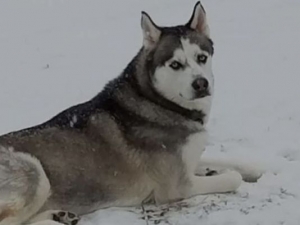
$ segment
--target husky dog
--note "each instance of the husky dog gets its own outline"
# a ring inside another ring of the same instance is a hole
[[[184,25],[172,27],[158,27],[146,13],[142,12],[141,24],[143,32],[143,46],[119,77],[108,83],[102,92],[89,101],[67,109],[43,124],[4,135],[0,137],[0,225],[18,225],[22,224],[49,225],[57,225],[61,224],[74,225],[78,222],[78,217],[105,207],[138,205],[148,201],[154,201],[159,204],[186,198],[201,194],[232,192],[240,186],[242,179],[256,181],[262,174],[252,167],[217,161],[199,160],[205,148],[207,136],[205,128],[208,119],[212,98],[214,81],[212,71],[213,42],[210,37],[205,11],[199,1],[195,6],[190,20]],[[218,174],[206,173],[209,168],[219,168]]]

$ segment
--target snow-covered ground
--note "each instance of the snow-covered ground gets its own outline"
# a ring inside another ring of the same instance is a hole
[[[212,34],[215,44],[214,70],[216,79],[216,94],[209,128],[211,136],[210,143],[205,154],[215,157],[240,160],[261,164],[268,170],[258,182],[253,184],[243,183],[237,193],[222,195],[201,196],[171,206],[102,210],[82,219],[81,225],[144,225],[148,224],[209,225],[284,225],[300,225],[300,41],[300,0],[202,0],[207,12]],[[108,80],[118,75],[141,46],[140,11],[144,10],[150,13],[155,21],[161,25],[173,25],[185,22],[189,19],[195,0],[153,0],[149,1],[131,0],[122,1],[76,0],[0,0],[0,134],[36,124],[44,121],[67,107],[90,98],[98,92]]]

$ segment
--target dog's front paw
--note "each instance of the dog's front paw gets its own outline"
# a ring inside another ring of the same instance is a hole
[[[214,170],[207,169],[205,176],[213,176],[218,174],[218,171]]]
[[[195,173],[196,176],[211,176],[219,174],[219,171],[218,171],[214,169],[212,169],[208,167],[201,167],[200,169],[199,167]]]
[[[79,219],[79,217],[75,214],[70,212],[64,211],[60,211],[53,213],[53,220],[60,223],[67,225],[76,225],[78,223]]]
[[[224,171],[221,175],[223,180],[222,184],[223,188],[227,191],[223,191],[223,192],[227,192],[236,191],[240,186],[242,182],[242,178],[241,174],[235,171],[226,170],[228,171]]]
[[[258,181],[262,176],[264,172],[263,170],[255,167],[247,166],[249,167],[244,168],[240,171],[243,179],[246,182],[253,183]]]

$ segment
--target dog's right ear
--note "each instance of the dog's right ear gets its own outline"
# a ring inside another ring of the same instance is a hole
[[[188,27],[202,34],[204,34],[209,37],[210,35],[209,27],[207,22],[206,13],[200,1],[198,1],[194,7],[192,15],[189,21],[186,25]]]
[[[146,49],[150,49],[154,47],[157,43],[160,37],[161,33],[161,31],[159,27],[153,22],[151,18],[147,13],[143,11],[142,14],[141,22],[141,26],[143,31],[143,44]]]

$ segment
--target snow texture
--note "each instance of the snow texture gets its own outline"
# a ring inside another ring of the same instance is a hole
[[[215,43],[214,70],[216,82],[216,91],[209,125],[210,143],[205,154],[209,156],[248,162],[263,166],[267,171],[256,184],[243,183],[236,193],[228,194],[200,196],[172,205],[159,207],[117,208],[102,210],[82,219],[81,225],[140,225],[153,224],[196,225],[300,225],[300,87],[300,25],[300,0],[202,0],[208,15],[212,37]],[[0,130],[1,134],[43,122],[67,107],[89,99],[99,92],[107,81],[117,76],[142,45],[142,33],[140,27],[140,10],[146,10],[158,25],[173,25],[185,22],[189,19],[195,0],[153,0],[149,1],[131,0],[122,1],[76,0],[69,1],[65,0],[1,0],[0,5]]]

